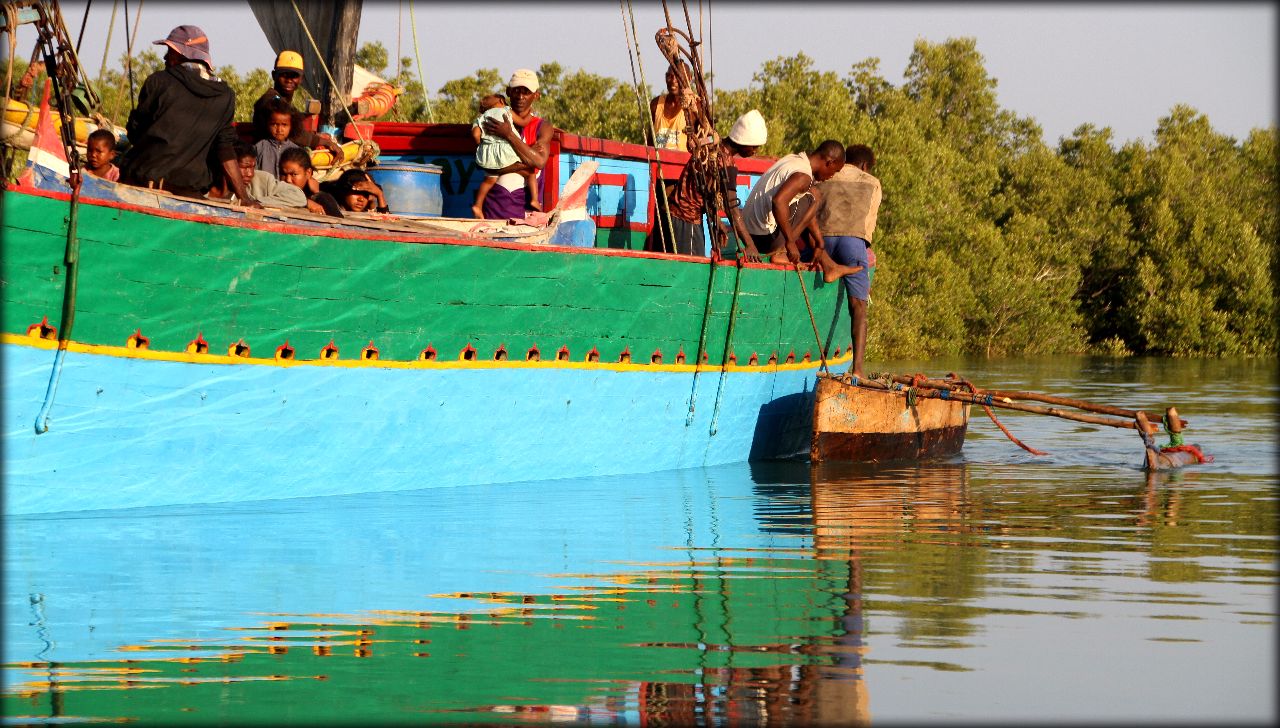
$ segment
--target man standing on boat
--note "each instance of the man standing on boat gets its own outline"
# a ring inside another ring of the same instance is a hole
[[[150,75],[140,89],[137,105],[130,114],[126,129],[132,144],[121,165],[121,181],[137,186],[160,188],[181,196],[202,199],[212,184],[214,171],[222,173],[244,206],[261,207],[251,196],[239,171],[234,147],[237,140],[232,124],[235,108],[235,92],[213,73],[207,35],[195,25],[182,25],[173,29],[166,39],[153,41],[168,48],[164,58],[165,68]]]
[[[510,142],[522,164],[541,170],[546,166],[554,127],[533,113],[532,105],[539,97],[539,82],[535,72],[528,69],[520,69],[514,72],[508,84],[507,94],[510,104],[510,121],[489,119],[484,124],[484,131]],[[524,218],[528,203],[524,178],[517,173],[509,173],[500,176],[485,199],[482,210],[484,219]],[[541,199],[546,200],[545,189]]]
[[[741,246],[743,259],[758,262],[760,258],[755,244],[745,226],[737,196],[737,175],[736,158],[751,158],[767,140],[767,128],[765,120],[758,110],[753,109],[744,114],[735,121],[727,137],[718,143],[716,161],[717,183],[721,186],[724,208]],[[650,241],[650,249],[688,255],[702,255],[705,237],[703,224],[705,197],[703,186],[708,182],[699,178],[693,164],[685,164],[671,197],[670,208],[673,241],[661,241],[666,227],[655,223],[653,236],[659,241]]]
[[[844,167],[829,179],[817,185],[825,199],[817,218],[818,227],[824,238],[828,254],[839,264],[859,268],[857,272],[843,277],[851,320],[852,358],[850,373],[861,378],[865,347],[867,304],[871,279],[870,270],[874,261],[871,245],[882,195],[880,180],[868,172],[875,165],[875,155],[869,146],[859,144],[849,146],[846,150]]]
[[[273,87],[264,92],[254,103],[252,121],[254,140],[259,141],[270,137],[268,126],[271,115],[271,102],[278,97],[292,109],[293,119],[289,140],[299,146],[314,149],[323,146],[331,150],[337,159],[342,159],[342,152],[338,144],[329,134],[319,133],[304,128],[304,123],[310,115],[297,111],[293,105],[294,95],[300,86],[304,69],[302,56],[297,51],[285,50],[278,54],[272,74]]]

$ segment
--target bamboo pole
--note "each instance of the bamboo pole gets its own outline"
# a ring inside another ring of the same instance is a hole
[[[1026,391],[1000,390],[983,390],[984,395],[990,394],[993,399],[1002,398],[1042,402],[1048,404],[1067,406],[1086,411],[1131,419],[1136,417],[1137,411],[1129,409],[1091,403],[1083,400]],[[962,391],[961,385],[958,381],[948,380],[926,379],[919,382],[922,386],[953,391]],[[901,384],[914,385],[912,378],[904,375],[893,375],[892,380]],[[1143,412],[1148,420],[1159,421],[1161,416],[1155,413]],[[1184,419],[1178,419],[1178,431],[1190,423]]]
[[[971,404],[984,405],[1038,414],[1043,414],[1086,423],[1129,429],[1137,429],[1136,420],[1127,420],[1118,418],[1074,413],[1054,407],[1044,407],[1000,400],[992,396],[989,403],[987,394],[975,396],[966,392],[952,390],[942,387],[936,387],[921,391],[917,390],[917,397],[924,398],[944,399],[938,391],[946,390],[948,395],[945,399]],[[1147,424],[1149,432],[1159,432],[1159,426]]]

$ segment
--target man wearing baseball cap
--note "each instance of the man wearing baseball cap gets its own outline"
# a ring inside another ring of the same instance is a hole
[[[717,147],[718,180],[724,208],[743,251],[741,258],[755,262],[761,260],[756,247],[743,222],[737,196],[737,176],[736,158],[751,158],[767,140],[767,126],[760,111],[753,109],[739,117],[734,123],[727,138],[720,141]],[[670,201],[671,233],[667,234],[666,220],[656,220],[645,249],[657,252],[667,252],[686,255],[703,255],[705,237],[703,221],[705,210],[705,195],[692,165],[686,164],[677,182]],[[698,143],[716,143],[713,138]]]
[[[235,107],[235,92],[212,72],[208,38],[201,29],[191,24],[175,27],[166,38],[153,42],[167,47],[164,59],[165,68],[150,75],[141,86],[136,107],[130,114],[126,128],[132,145],[121,164],[121,181],[138,186],[159,188],[178,195],[202,199],[210,187],[215,173],[223,174],[243,205],[261,207],[248,192],[238,168],[234,148],[236,137],[232,124]]]
[[[294,96],[301,84],[304,71],[303,59],[300,53],[286,49],[278,54],[271,74],[273,87],[265,91],[254,103],[252,121],[254,140],[261,140],[270,137],[267,128],[271,114],[269,106],[274,99],[281,98],[292,108]],[[300,146],[314,149],[324,145],[340,157],[341,151],[336,141],[329,135],[305,129],[303,123],[310,114],[300,112],[295,109],[289,140]]]
[[[522,163],[542,171],[547,161],[554,127],[533,113],[532,105],[540,97],[537,73],[529,69],[517,69],[508,81],[507,96],[510,102],[511,121],[486,120],[484,128],[486,132],[504,139],[510,143]],[[524,218],[528,202],[523,177],[516,173],[500,175],[483,202],[483,217],[488,219]],[[541,199],[548,199],[544,188]]]

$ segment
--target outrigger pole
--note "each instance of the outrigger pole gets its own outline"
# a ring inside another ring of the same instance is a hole
[[[1042,414],[1085,423],[1136,430],[1143,441],[1146,457],[1145,467],[1149,470],[1162,470],[1176,468],[1187,464],[1212,462],[1213,457],[1202,452],[1198,446],[1184,444],[1181,432],[1190,423],[1181,418],[1174,407],[1168,407],[1163,415],[1092,403],[1082,400],[1026,391],[998,390],[981,390],[965,379],[950,373],[945,379],[929,379],[919,374],[912,376],[885,374],[874,374],[868,379],[852,378],[848,383],[862,387],[903,393],[910,405],[917,399],[942,399],[982,406],[999,426],[989,408],[995,407],[1037,414]],[[1160,431],[1161,425],[1152,422],[1161,422],[1170,439],[1168,446],[1159,447],[1152,437]],[[1023,445],[1005,430],[1010,439],[1024,448],[1037,454],[1045,454]],[[1058,406],[1031,405],[1019,400],[1036,401]],[[1068,407],[1096,414],[1082,414],[1061,408]]]

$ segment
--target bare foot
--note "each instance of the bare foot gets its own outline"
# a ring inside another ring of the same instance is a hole
[[[528,203],[530,208],[537,211],[543,211],[543,206],[539,201],[533,200]]]
[[[786,251],[782,250],[775,253],[769,256],[769,263],[776,265],[790,265],[790,259]]]
[[[471,210],[474,218],[479,219],[483,219],[482,205],[478,204],[472,206]]]
[[[833,283],[840,278],[847,275],[852,275],[859,272],[864,268],[861,266],[848,266],[838,265],[824,272],[824,281],[827,283]]]

